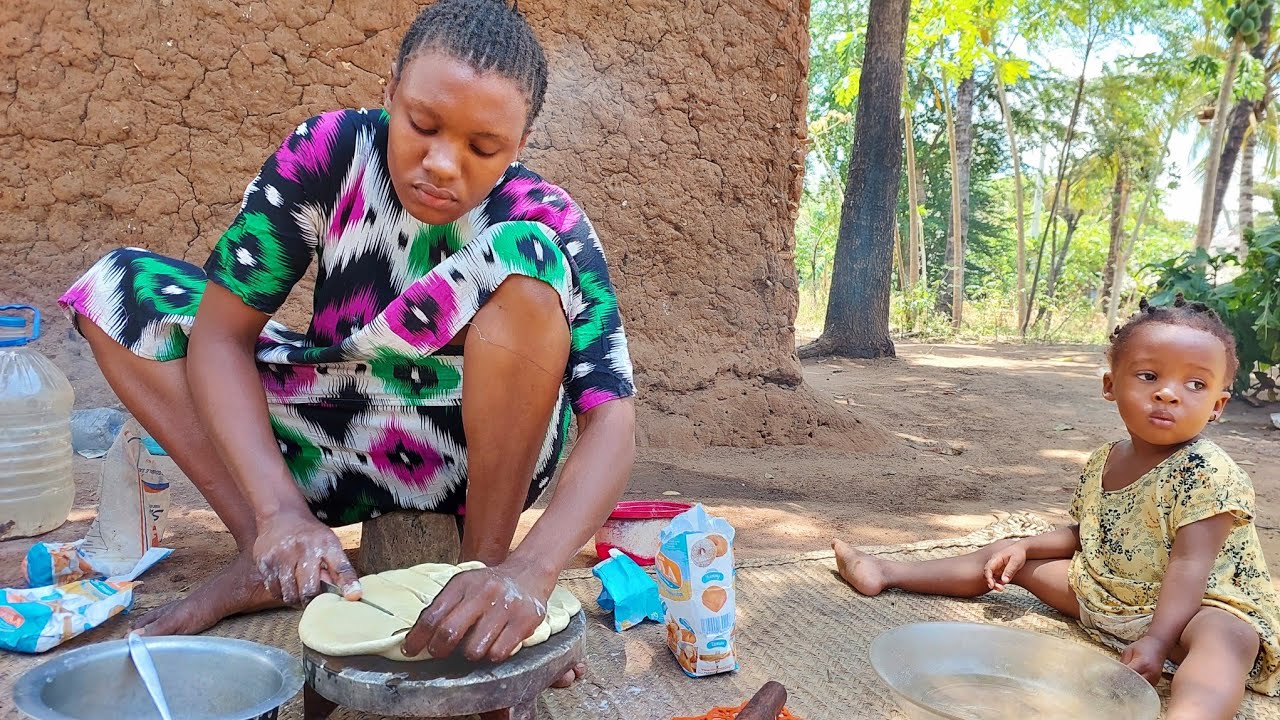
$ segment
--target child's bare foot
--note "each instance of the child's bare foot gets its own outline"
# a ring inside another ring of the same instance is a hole
[[[284,603],[267,590],[251,558],[242,552],[232,564],[181,599],[160,607],[141,618],[135,626],[143,635],[153,636],[197,634],[211,627],[223,619],[238,614],[276,607],[283,607]]]
[[[872,556],[857,550],[843,541],[833,540],[832,546],[840,575],[858,592],[867,596],[876,596],[886,588],[886,582],[880,560]]]

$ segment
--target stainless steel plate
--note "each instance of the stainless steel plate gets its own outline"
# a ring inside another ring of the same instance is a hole
[[[184,720],[265,720],[275,717],[279,707],[295,695],[304,683],[300,663],[286,651],[244,640],[199,636],[147,638],[147,648],[153,656],[166,697],[175,717]],[[79,648],[62,654],[24,674],[14,686],[14,700],[19,709],[34,720],[99,720],[103,718],[129,718],[133,720],[161,720],[131,660],[125,640],[118,640]]]

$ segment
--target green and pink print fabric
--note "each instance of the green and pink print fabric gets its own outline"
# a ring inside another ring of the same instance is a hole
[[[556,290],[570,328],[571,348],[558,402],[545,438],[526,504],[537,499],[556,469],[572,415],[635,393],[627,343],[600,241],[586,216],[566,192],[519,164],[512,165],[480,205],[449,226],[424,225],[405,212],[392,188],[386,164],[387,118],[385,111],[347,111],[326,113],[299,124],[247,187],[239,214],[202,267],[134,248],[111,251],[59,299],[69,314],[88,319],[137,356],[162,361],[185,357],[188,337],[206,282],[220,285],[260,312],[273,315],[314,263],[315,275],[311,323],[304,334],[269,320],[258,341],[257,360],[274,431],[284,458],[317,518],[334,525],[358,522],[398,508],[464,514],[467,462],[461,412],[463,362],[460,348],[448,344],[508,276],[521,275],[542,280]]]

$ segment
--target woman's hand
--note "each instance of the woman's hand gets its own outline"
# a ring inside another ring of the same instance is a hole
[[[430,605],[421,614],[403,642],[403,653],[412,657],[427,649],[432,657],[447,657],[460,648],[468,660],[498,662],[508,659],[534,631],[546,615],[548,599],[555,585],[556,577],[543,577],[508,563],[497,567],[465,571],[454,576]]]
[[[993,590],[1002,592],[1010,581],[1011,582],[1027,561],[1027,555],[1025,547],[1022,542],[1014,542],[1002,548],[993,555],[984,566],[984,575],[989,588]]]
[[[337,536],[333,531],[308,513],[277,513],[267,522],[259,521],[259,532],[253,548],[254,560],[267,588],[289,605],[297,605],[319,594],[321,579],[337,584],[348,600],[359,600],[361,592],[358,576],[346,555]]]
[[[1163,673],[1163,668],[1171,648],[1165,643],[1156,638],[1149,635],[1145,635],[1137,641],[1126,647],[1121,656],[1121,661],[1126,665],[1141,675],[1153,686],[1158,684]]]

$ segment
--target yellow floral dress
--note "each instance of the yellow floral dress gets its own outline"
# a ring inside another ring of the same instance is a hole
[[[1101,477],[1114,442],[1093,453],[1083,471],[1069,511],[1079,524],[1081,549],[1071,561],[1069,583],[1084,611],[1111,617],[1130,618],[1153,614],[1178,528],[1225,512],[1237,518],[1208,579],[1203,605],[1223,609],[1251,623],[1258,631],[1262,645],[1249,679],[1249,688],[1268,695],[1280,695],[1280,607],[1253,522],[1255,497],[1250,477],[1216,443],[1202,438],[1180,449],[1126,488],[1105,492]]]

